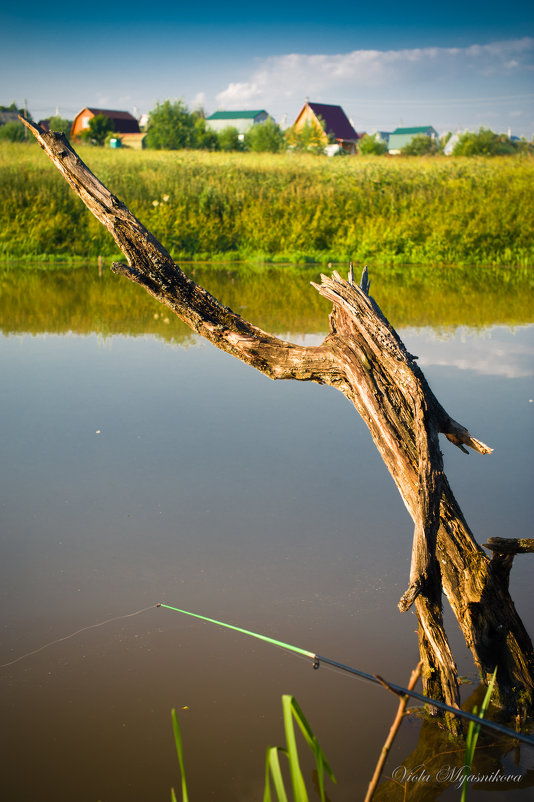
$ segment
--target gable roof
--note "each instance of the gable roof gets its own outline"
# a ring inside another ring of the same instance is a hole
[[[88,111],[92,112],[95,116],[99,115],[103,115],[110,118],[115,119],[121,119],[136,120],[129,112],[124,111],[110,110],[90,107],[86,107]]]
[[[19,122],[18,118],[19,112],[15,110],[13,111],[8,110],[4,111],[0,111],[0,125],[7,123],[12,121]]]
[[[426,133],[430,130],[434,130],[432,126],[428,125],[427,126],[423,126],[402,128],[398,128],[393,131],[393,135],[415,134]]]
[[[261,110],[228,111],[217,111],[208,117],[207,120],[222,119],[253,119],[262,114],[268,114],[265,110],[261,109]]]
[[[115,132],[120,133],[140,133],[138,122],[134,116],[128,112],[122,111],[102,109],[90,107],[86,107],[87,111],[91,112],[94,116],[102,115],[108,118],[113,122]]]
[[[334,105],[309,102],[307,104],[317,117],[319,117],[324,121],[326,133],[333,136],[337,139],[348,141],[357,141],[359,138],[342,108],[338,105]]]

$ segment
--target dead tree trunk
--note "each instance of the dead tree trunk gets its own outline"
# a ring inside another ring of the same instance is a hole
[[[414,602],[418,619],[425,694],[454,706],[459,704],[457,672],[442,622],[442,588],[448,598],[483,680],[498,666],[497,681],[501,704],[512,711],[525,713],[534,707],[534,660],[532,644],[508,593],[508,574],[494,557],[491,562],[474,540],[445,477],[438,439],[439,431],[468,454],[465,445],[484,455],[492,451],[447,414],[431,391],[420,369],[370,295],[366,271],[359,286],[353,283],[352,269],[346,282],[335,271],[332,277],[323,276],[315,289],[333,303],[329,333],[320,347],[302,347],[279,339],[244,320],[187,277],[162,246],[112,193],[90,172],[62,135],[44,131],[31,122],[23,121],[74,190],[109,231],[129,262],[112,264],[113,271],[135,281],[206,339],[272,378],[314,381],[336,387],[353,403],[367,425],[379,451],[396,484],[415,525],[409,586],[398,605],[405,612]]]

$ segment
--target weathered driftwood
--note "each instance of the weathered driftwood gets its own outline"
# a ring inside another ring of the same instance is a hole
[[[490,569],[504,587],[509,587],[509,577],[514,558],[518,554],[534,552],[534,539],[530,538],[516,539],[495,537],[489,539],[487,543],[482,545],[493,553],[490,563]]]
[[[317,291],[333,303],[329,333],[318,347],[301,346],[279,339],[247,322],[186,276],[160,243],[88,169],[61,134],[44,131],[31,122],[23,121],[76,193],[110,232],[129,263],[113,263],[112,270],[139,284],[207,340],[274,379],[308,380],[332,386],[344,393],[363,418],[415,524],[410,581],[398,607],[404,612],[414,603],[418,618],[424,693],[455,706],[459,700],[456,668],[443,626],[441,600],[443,587],[484,681],[498,665],[497,681],[501,703],[513,710],[531,708],[534,697],[534,663],[532,645],[508,593],[508,584],[474,540],[446,479],[438,439],[440,432],[464,451],[470,448],[484,455],[492,451],[449,416],[436,399],[417,364],[370,295],[366,271],[359,286],[354,283],[352,267],[347,282],[334,272],[332,277],[322,275]]]

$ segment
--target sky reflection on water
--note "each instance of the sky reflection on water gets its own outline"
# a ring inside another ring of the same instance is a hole
[[[193,336],[184,347],[150,336],[15,335],[1,336],[2,379],[0,405],[3,422],[1,576],[3,619],[0,664],[89,624],[161,601],[233,623],[322,653],[403,684],[418,658],[414,617],[399,615],[395,605],[407,586],[413,526],[363,423],[340,392],[308,383],[274,382]],[[6,800],[28,802],[38,784],[42,801],[166,799],[178,776],[169,723],[170,707],[182,707],[192,800],[260,800],[265,746],[282,742],[280,694],[294,692],[318,735],[340,781],[331,799],[351,801],[362,796],[394,711],[389,696],[327,670],[311,671],[308,662],[234,634],[159,609],[92,630],[0,671],[4,730],[2,749],[7,759],[1,782]],[[534,325],[447,331],[410,327],[399,331],[446,409],[496,450],[490,457],[465,456],[443,439],[446,468],[452,487],[479,542],[493,536],[526,536],[532,523]],[[525,554],[512,569],[512,594],[528,628],[532,631],[531,557]],[[454,623],[449,632],[462,674],[475,675]],[[415,745],[418,726],[409,723],[393,757],[401,760]],[[301,333],[305,342],[315,345],[317,334]]]

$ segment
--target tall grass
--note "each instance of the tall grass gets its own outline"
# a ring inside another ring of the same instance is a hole
[[[460,802],[466,802],[467,797],[468,779],[470,774],[481,725],[470,720],[466,740],[466,747],[464,767],[464,778],[462,784],[462,792]],[[488,686],[479,713],[476,705],[473,709],[473,714],[478,715],[480,719],[483,719],[488,709],[497,673],[497,667],[492,676]]]
[[[534,263],[534,219],[531,214],[534,182],[534,160],[529,158],[455,159],[317,158],[309,155],[236,153],[112,151],[81,146],[80,155],[109,189],[119,196],[177,259],[218,257],[287,260],[295,262],[365,260],[378,264],[460,264],[522,265]],[[35,145],[3,143],[0,147],[0,258],[82,257],[117,254],[111,236],[74,195],[62,177]]]
[[[326,796],[324,782],[326,773],[335,784],[335,777],[315,735],[312,730],[294,696],[285,694],[282,698],[284,725],[286,740],[286,747],[268,747],[266,755],[266,764],[264,802],[272,802],[270,782],[272,778],[277,796],[278,802],[288,802],[279,756],[280,753],[288,759],[291,785],[295,802],[309,802],[309,797],[300,765],[294,724],[295,720],[314,756],[317,773],[317,781],[321,802],[326,802]]]
[[[268,747],[266,753],[265,781],[263,802],[272,802],[271,781],[274,787],[277,802],[289,802],[285,779],[279,757],[281,755],[287,759],[293,802],[309,802],[308,792],[300,764],[298,747],[294,724],[296,722],[315,759],[317,775],[317,784],[321,802],[326,802],[325,774],[335,783],[335,777],[317,739],[294,696],[283,694],[282,701],[284,727],[286,738],[286,747]],[[171,711],[174,738],[180,769],[182,802],[189,802],[182,738],[176,711]],[[171,802],[177,802],[175,791],[171,789]]]

